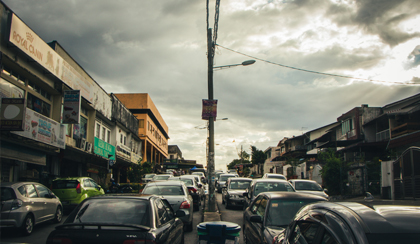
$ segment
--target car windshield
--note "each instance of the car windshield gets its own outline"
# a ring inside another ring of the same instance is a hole
[[[171,176],[167,175],[159,175],[161,176],[157,175],[159,176],[155,176],[154,175],[153,180],[166,180]]]
[[[132,224],[142,225],[150,227],[148,210],[149,208],[149,203],[147,200],[131,199],[123,199],[119,198],[111,199],[97,199],[85,201],[79,208],[66,219],[65,223],[92,223],[94,224],[99,223]]]
[[[185,195],[185,194],[181,186],[177,186],[163,185],[159,186],[155,185],[152,185],[145,188],[142,193],[146,194],[165,195]]]
[[[277,191],[281,191],[294,192],[295,191],[291,185],[286,181],[282,182],[260,182],[256,183],[255,188],[255,196],[263,192]]]
[[[56,180],[52,182],[52,188],[55,189],[63,189],[76,188],[78,185],[80,183],[76,180]]]
[[[150,174],[152,175],[145,175],[145,178],[152,178],[156,175]]]
[[[286,179],[286,177],[282,175],[278,175],[272,174],[274,175],[267,175],[267,178],[273,178],[282,179]]]
[[[319,184],[315,182],[311,182],[307,181],[309,182],[295,182],[295,189],[298,190],[318,191],[323,191],[323,190]]]
[[[287,227],[293,219],[295,215],[301,207],[307,204],[317,201],[313,199],[304,199],[306,200],[298,199],[300,200],[294,199],[290,200],[284,199],[275,199],[270,202],[268,208],[266,222],[266,226],[274,226]]]
[[[225,181],[229,178],[235,177],[232,175],[223,175],[225,176],[220,176],[220,181]]]
[[[229,184],[229,189],[244,189],[248,188],[249,184],[250,186],[250,181],[231,181],[230,186]]]
[[[193,184],[193,180],[188,178],[169,178],[169,180],[176,180],[184,182],[186,185],[187,186],[192,186]]]
[[[394,244],[392,243],[405,244],[417,243],[420,239],[420,234],[416,233],[415,234],[407,233],[389,233],[372,234],[366,233],[366,236],[369,242],[369,244]]]

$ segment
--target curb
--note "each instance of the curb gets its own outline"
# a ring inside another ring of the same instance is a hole
[[[209,194],[208,196],[207,194],[204,203],[202,218],[202,222],[206,222],[221,221],[221,217],[218,204],[216,200],[216,212],[208,212],[208,206],[207,206]]]

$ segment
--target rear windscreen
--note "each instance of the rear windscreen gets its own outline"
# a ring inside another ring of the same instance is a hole
[[[77,180],[56,180],[58,181],[53,181],[52,186],[53,189],[61,189],[76,188],[79,183]]]

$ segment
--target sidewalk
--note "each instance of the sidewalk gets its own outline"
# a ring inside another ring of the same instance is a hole
[[[209,195],[206,195],[205,199],[203,203],[204,206],[203,211],[202,222],[206,222],[221,221],[221,216],[217,202],[216,200],[216,212],[208,212],[208,199]]]

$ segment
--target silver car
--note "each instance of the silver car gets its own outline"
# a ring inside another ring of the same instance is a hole
[[[324,198],[329,199],[329,197],[327,193],[326,194],[326,189],[323,189],[316,181],[305,179],[291,179],[293,180],[289,180],[289,181],[293,186],[297,192],[306,193],[312,194],[324,197]]]
[[[53,192],[45,186],[39,183],[33,182],[1,182],[1,209],[0,228],[18,228],[22,231],[24,235],[30,235],[32,232],[35,225],[44,222],[51,220],[57,223],[62,222],[63,212],[63,208],[59,198],[55,196]]]
[[[169,181],[150,182],[146,185],[142,192],[144,194],[149,194],[161,196],[165,198],[170,204],[174,212],[177,212],[178,210],[182,210],[185,212],[185,216],[179,218],[182,220],[187,231],[193,231],[193,201],[192,197],[189,193],[188,189],[184,182],[180,181],[171,180]]]
[[[238,175],[236,174],[221,174],[219,177],[219,179],[216,184],[216,188],[218,193],[222,193],[222,189],[226,184],[227,179],[230,178],[234,177],[238,177]]]

